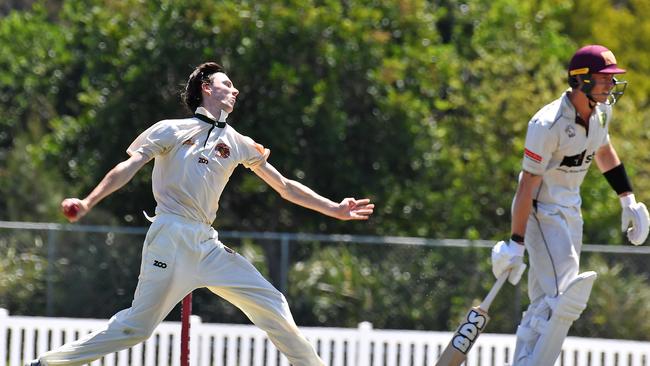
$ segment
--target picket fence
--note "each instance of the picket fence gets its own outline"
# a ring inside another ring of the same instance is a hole
[[[363,322],[356,328],[300,327],[305,335],[316,347],[326,365],[333,366],[418,366],[433,365],[450,339],[451,333],[447,332],[388,330],[373,329],[371,323]],[[267,339],[265,333],[251,325],[212,324],[202,323],[200,317],[192,316],[191,320],[190,365],[198,366],[289,366],[288,362]],[[19,366],[47,350],[72,340],[105,324],[107,320],[11,316],[5,309],[0,309],[0,365]],[[555,366],[650,366],[650,342],[569,337],[565,342],[562,354]],[[163,322],[146,342],[125,350],[107,355],[103,359],[92,362],[91,366],[180,366],[180,322]],[[466,366],[501,366],[511,361],[515,340],[513,335],[483,334],[471,351]]]

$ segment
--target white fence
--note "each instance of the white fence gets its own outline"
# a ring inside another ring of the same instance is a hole
[[[373,329],[370,323],[361,323],[357,329],[302,327],[302,331],[315,346],[326,364],[330,366],[418,366],[433,365],[450,339],[451,333],[445,332],[386,330]],[[191,322],[190,360],[192,366],[288,366],[288,362],[267,339],[265,333],[252,325],[202,324],[200,318],[193,316]],[[107,320],[10,316],[6,310],[0,308],[0,365],[18,366],[51,348],[72,340],[106,323]],[[642,342],[570,337],[565,342],[562,357],[556,362],[556,366],[650,366],[650,342]],[[111,354],[90,364],[96,366],[180,366],[180,322],[163,322],[149,340],[130,349]],[[511,361],[515,340],[513,335],[483,334],[471,351],[466,366],[501,366]]]

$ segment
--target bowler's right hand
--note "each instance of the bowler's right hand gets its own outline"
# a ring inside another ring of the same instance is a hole
[[[64,215],[69,221],[73,223],[77,221],[86,214],[89,210],[88,204],[83,200],[76,198],[67,198],[62,201],[61,205],[61,209]]]
[[[515,286],[520,280],[526,268],[526,264],[523,263],[523,257],[525,250],[525,246],[509,239],[509,243],[502,241],[497,242],[492,251],[492,269],[493,273],[497,278],[506,271],[510,271],[510,275],[508,277],[508,281]]]

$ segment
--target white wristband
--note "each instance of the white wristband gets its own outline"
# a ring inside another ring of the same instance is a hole
[[[636,203],[636,202],[634,194],[630,194],[628,195],[619,197],[620,201],[622,207],[628,207]]]

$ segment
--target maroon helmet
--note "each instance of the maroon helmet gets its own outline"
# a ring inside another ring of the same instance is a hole
[[[605,47],[600,45],[589,45],[579,49],[573,56],[569,64],[568,71],[568,81],[570,86],[575,89],[579,87],[591,100],[595,102],[591,94],[593,86],[591,79],[591,75],[596,73],[605,74],[621,74],[626,72],[626,70],[618,67],[616,59],[613,53]],[[613,104],[623,95],[627,82],[614,79],[615,87],[609,95],[609,104]],[[581,87],[579,80],[583,82]]]
[[[626,70],[617,67],[617,62],[613,53],[605,47],[600,45],[588,45],[578,50],[571,59],[569,66],[569,75],[571,76],[585,74],[601,73],[612,74],[621,74],[626,72]]]

